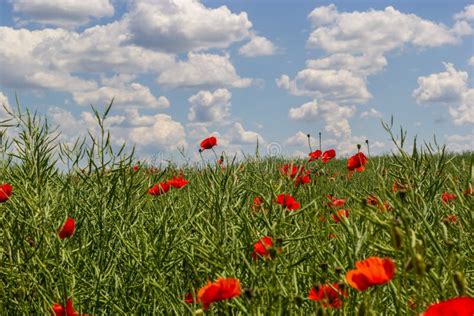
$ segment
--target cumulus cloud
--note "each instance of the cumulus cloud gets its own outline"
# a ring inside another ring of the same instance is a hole
[[[426,76],[422,76],[417,79],[418,86],[413,92],[413,96],[419,104],[426,104],[439,103],[449,106],[449,112],[455,124],[458,125],[474,123],[474,89],[468,87],[468,73],[463,71],[457,71],[451,63],[444,63],[446,70],[445,72],[437,73]]]
[[[228,131],[227,136],[232,143],[241,145],[245,144],[252,145],[256,145],[258,140],[259,144],[264,144],[265,142],[262,136],[258,133],[253,131],[245,130],[240,122],[235,122]]]
[[[7,96],[2,93],[4,92],[0,91],[0,121],[7,119],[9,117],[6,111],[6,110],[10,111],[11,109],[11,107]]]
[[[301,131],[298,131],[296,134],[290,137],[285,140],[285,145],[294,146],[306,146],[308,143],[308,139],[307,134]],[[312,141],[314,141],[313,137],[312,139],[311,137]]]
[[[188,101],[191,105],[188,115],[188,119],[192,122],[217,122],[225,120],[229,116],[231,93],[226,89],[218,89],[213,92],[205,90],[200,91],[196,94],[190,97]]]
[[[323,121],[325,124],[325,130],[331,133],[337,137],[348,137],[352,133],[348,119],[354,115],[355,111],[355,107],[351,106],[339,106],[336,102],[326,101],[319,102],[314,101],[306,103],[300,106],[289,110],[289,118],[296,121],[305,121],[309,122],[314,121]]]
[[[230,44],[246,39],[252,26],[245,11],[238,14],[233,13],[225,6],[214,8],[208,8],[198,1],[193,0],[187,1],[168,0],[160,1],[132,1],[132,8],[129,14],[131,36],[130,41],[141,46],[173,53],[185,52],[215,48],[227,48]]]
[[[100,19],[98,18],[113,16],[114,12],[114,8],[109,0],[15,0],[11,0],[13,12],[21,14],[21,17],[16,19],[20,24],[33,22],[45,25],[57,26],[65,28],[71,28],[86,24],[93,18]]]
[[[457,20],[461,20],[474,21],[474,4],[473,4],[466,6],[463,11],[460,12],[455,14],[454,17]]]
[[[357,55],[353,55],[345,53],[336,53],[324,58],[307,60],[306,64],[308,68],[317,69],[339,69],[337,70],[345,69],[350,71],[356,75],[364,77],[378,73],[387,65],[387,61],[385,57],[381,55],[373,55],[367,54]]]
[[[229,55],[224,55],[189,53],[187,60],[178,62],[161,73],[157,79],[157,83],[162,85],[174,87],[215,86],[217,85],[238,88],[248,87],[252,81],[250,78],[242,78],[237,74],[235,69],[229,59]]]
[[[381,118],[383,117],[382,113],[377,110],[373,108],[372,108],[367,111],[362,112],[360,116],[362,118]]]
[[[445,143],[447,147],[447,149],[454,152],[469,151],[473,151],[474,149],[474,133],[470,132],[472,133],[465,135],[460,135],[456,134],[452,135],[445,135]]]
[[[274,45],[271,41],[264,37],[260,36],[253,36],[249,42],[242,46],[239,50],[239,54],[247,57],[266,56],[273,55],[276,49]]]
[[[474,56],[471,56],[468,61],[468,64],[472,66],[474,66]]]

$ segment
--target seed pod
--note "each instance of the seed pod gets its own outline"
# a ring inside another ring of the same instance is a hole
[[[424,275],[424,274],[426,270],[426,265],[424,261],[423,260],[422,256],[420,254],[416,254],[415,259],[415,263],[416,273],[421,276]]]
[[[457,289],[460,296],[462,296],[466,295],[466,288],[467,288],[465,279],[463,274],[461,273],[463,272],[456,271],[454,275],[454,281]]]
[[[402,247],[403,239],[403,233],[400,228],[401,227],[395,226],[393,226],[392,229],[392,239],[393,245],[397,250],[401,248]]]

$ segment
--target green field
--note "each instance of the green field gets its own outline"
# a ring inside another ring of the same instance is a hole
[[[74,144],[63,144],[39,117],[26,114],[11,122],[19,124],[18,133],[7,139],[6,132],[2,137],[0,184],[10,183],[14,191],[0,206],[0,315],[49,315],[54,304],[64,304],[70,296],[77,312],[93,315],[172,315],[215,314],[290,315],[325,314],[393,315],[420,314],[431,304],[454,297],[473,296],[474,264],[473,241],[473,153],[449,154],[443,148],[415,145],[408,153],[401,147],[392,155],[369,158],[365,171],[349,174],[346,165],[347,160],[336,158],[324,164],[320,161],[290,160],[280,157],[260,157],[258,153],[241,160],[225,157],[222,168],[212,150],[202,151],[203,161],[194,165],[169,165],[155,166],[139,162],[133,153],[112,148],[106,130]],[[349,285],[345,276],[359,261],[372,256],[392,259],[396,268],[394,278],[360,292]],[[206,310],[201,302],[188,303],[183,299],[219,277],[238,278],[241,286],[240,295],[213,303]],[[347,296],[340,294],[341,308],[324,307],[324,302],[308,299],[310,290],[325,284],[337,284]],[[312,182],[296,186],[293,178],[283,175],[280,169],[285,164],[294,164],[308,170]],[[171,188],[167,193],[155,196],[148,194],[148,189],[154,185],[180,175],[190,183],[181,188]],[[274,245],[268,249],[268,256],[251,256],[255,245],[264,235],[272,238]],[[291,194],[302,208],[289,210],[276,203],[277,194]],[[75,219],[75,232],[70,238],[59,239],[58,230],[69,216]],[[328,194],[346,201],[342,207],[328,207]],[[399,145],[413,147],[402,133],[393,136]],[[348,211],[338,222],[332,217],[340,208]],[[456,198],[446,203],[441,200],[444,192],[455,194]],[[262,205],[254,208],[253,199],[261,196]],[[99,126],[103,126],[103,117],[97,113]],[[367,198],[373,195],[373,204],[367,203]],[[220,155],[219,146],[212,148]]]

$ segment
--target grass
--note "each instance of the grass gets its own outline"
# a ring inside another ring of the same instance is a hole
[[[236,298],[212,304],[206,314],[300,315],[305,314],[391,315],[420,314],[433,302],[457,296],[473,296],[473,196],[462,194],[473,182],[473,153],[449,154],[443,149],[427,145],[408,154],[401,146],[396,154],[382,157],[370,157],[366,170],[347,177],[346,160],[333,160],[326,164],[298,160],[290,161],[282,157],[249,157],[241,162],[226,158],[225,170],[216,165],[212,151],[202,152],[208,164],[158,167],[142,164],[138,171],[132,170],[137,161],[133,152],[127,154],[124,149],[114,150],[103,124],[109,108],[103,114],[95,112],[101,133],[70,144],[63,143],[41,118],[31,113],[12,113],[12,122],[20,132],[12,139],[2,138],[0,183],[11,183],[14,192],[5,203],[0,204],[0,315],[50,314],[53,303],[63,303],[72,296],[76,310],[94,315],[165,314],[190,315],[203,312],[201,305],[184,303],[184,295],[221,276],[239,278],[243,294]],[[341,309],[324,309],[320,303],[308,299],[308,293],[314,284],[345,282],[345,273],[355,267],[355,262],[370,256],[391,257],[396,265],[396,275],[390,282],[359,292],[345,285],[348,294]],[[252,260],[253,244],[266,234],[281,243],[283,251],[270,260]],[[286,163],[302,165],[311,170],[312,182],[298,187],[280,173],[279,168]],[[148,187],[182,173],[190,184],[155,197],[147,194]],[[327,207],[327,193],[345,199],[350,216],[337,223],[330,217],[336,211]],[[278,193],[291,193],[302,206],[298,211],[288,211],[274,202]],[[56,232],[68,216],[76,218],[76,229],[72,238],[60,240]],[[386,211],[365,202],[370,194],[389,204],[391,209]],[[444,191],[456,194],[458,198],[447,205],[440,200]],[[257,212],[251,208],[254,196],[261,196],[265,202]],[[385,128],[398,144],[405,142],[403,130],[397,142],[389,125]],[[403,192],[391,192],[395,181],[405,186]],[[449,215],[456,215],[456,223],[442,221]]]

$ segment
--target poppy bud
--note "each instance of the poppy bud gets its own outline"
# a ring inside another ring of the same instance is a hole
[[[423,260],[422,256],[420,254],[416,254],[415,259],[415,263],[416,273],[421,276],[424,275],[424,274],[426,270],[426,265],[424,261]]]
[[[368,144],[369,142],[368,138],[367,140],[366,138],[365,143]]]
[[[403,241],[403,234],[401,230],[398,226],[393,226],[392,231],[392,238],[393,244],[395,248],[397,250],[401,248]]]
[[[253,297],[253,290],[250,288],[245,288],[244,291],[245,298],[246,296],[249,300],[250,299]]]
[[[361,145],[359,144],[357,144],[357,149],[360,150],[361,149]]]
[[[328,270],[328,263],[322,263],[321,262],[320,267],[323,272],[327,272]]]
[[[343,271],[343,268],[341,267],[335,267],[335,273],[336,275],[340,275]]]
[[[457,289],[460,296],[462,296],[466,295],[466,282],[464,277],[462,273],[458,271],[454,273],[454,281]]]
[[[307,137],[310,138],[310,134],[308,132]]]

